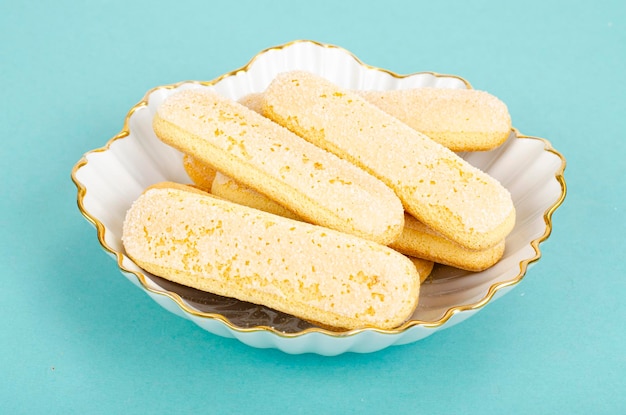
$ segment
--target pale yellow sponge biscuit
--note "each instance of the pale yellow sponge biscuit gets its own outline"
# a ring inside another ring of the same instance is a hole
[[[267,306],[322,325],[347,329],[371,327],[390,329],[398,326],[411,316],[418,302],[420,281],[416,268],[409,259],[389,248],[364,239],[318,226],[281,217],[219,199],[199,191],[172,184],[147,189],[132,205],[125,217],[122,238],[126,253],[137,265],[149,272],[175,282],[209,292]]]
[[[473,151],[486,151],[494,149],[503,144],[509,136],[512,128],[510,115],[507,106],[501,100],[485,91],[470,89],[452,89],[423,87],[400,90],[383,90],[379,91],[359,90],[352,91],[384,111],[435,141],[456,152]],[[264,98],[263,93],[251,93],[238,101],[257,112],[262,113]]]
[[[420,282],[423,283],[431,274],[435,264],[434,262],[425,259],[414,257],[407,257],[412,261],[418,272],[420,276]]]
[[[377,91],[358,91],[357,93],[368,101],[384,111],[453,151],[484,151],[493,149],[501,145],[508,138],[512,128],[510,115],[505,104],[496,97],[484,91],[467,89],[420,88],[412,89]]]
[[[420,258],[474,272],[482,271],[492,266],[500,260],[504,252],[506,242],[503,240],[492,247],[481,250],[471,250],[463,247],[439,234],[414,218],[406,213],[405,218],[405,225],[401,236],[389,246],[406,255]]]
[[[270,120],[240,104],[227,99],[206,88],[175,92],[158,107],[153,123],[154,132],[164,142],[196,158],[253,189],[269,197],[310,222],[386,244],[397,238],[403,227],[403,211],[401,201],[383,182],[352,164],[306,141]]]
[[[432,269],[432,261],[471,271],[478,271],[486,269],[496,263],[502,256],[504,249],[504,241],[492,247],[482,250],[469,250],[447,239],[418,221],[410,215],[405,214],[405,225],[399,237],[389,246],[401,253],[425,261],[418,268],[422,282]],[[302,220],[300,217],[269,198],[249,188],[222,174],[217,171],[211,191],[212,194],[235,203],[254,208],[295,220]],[[429,270],[426,262],[431,262]]]
[[[184,168],[192,180],[194,187],[235,203],[251,207],[288,218],[300,220],[300,217],[264,195],[250,188],[215,170],[205,163],[189,155],[184,155],[183,160]]]
[[[497,263],[504,253],[505,241],[502,241],[494,246],[483,250],[473,250],[467,249],[444,237],[426,226],[410,215],[405,213],[404,227],[399,237],[389,246],[414,260],[422,281],[431,273],[433,262],[451,266],[470,271],[481,271],[488,268]],[[237,182],[224,174],[218,172],[213,174],[214,178],[210,192],[214,195],[235,203],[296,220],[302,220],[300,217],[269,198]]]
[[[510,194],[497,180],[469,164],[450,150],[415,130],[373,105],[357,94],[341,88],[318,76],[302,71],[294,71],[277,75],[264,93],[263,114],[315,144],[357,165],[380,179],[393,189],[402,201],[406,210],[422,222],[448,238],[469,249],[485,249],[500,243],[513,228],[515,220],[515,211]]]
[[[212,167],[188,154],[183,154],[183,166],[186,172],[194,184],[199,188],[206,191],[210,191],[216,174],[216,172]]]
[[[298,220],[300,220],[300,217],[276,202],[262,194],[257,192],[250,188],[241,184],[229,177],[219,172],[217,172],[212,183],[210,193],[214,195],[230,201],[236,203],[288,218]]]

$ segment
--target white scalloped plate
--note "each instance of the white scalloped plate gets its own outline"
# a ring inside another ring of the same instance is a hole
[[[158,105],[174,91],[189,88],[211,88],[232,99],[238,99],[247,93],[263,91],[278,72],[294,69],[304,69],[318,74],[344,87],[355,89],[391,89],[425,87],[456,88],[471,88],[468,82],[459,77],[425,72],[404,76],[366,65],[345,49],[309,41],[296,41],[263,51],[243,67],[209,82],[191,81],[153,88],[128,112],[123,130],[102,147],[86,153],[72,169],[72,178],[78,189],[78,205],[81,212],[96,228],[100,244],[117,262],[123,274],[168,311],[189,319],[205,330],[221,336],[233,337],[250,346],[262,348],[276,348],[288,353],[311,353],[335,355],[347,352],[373,352],[390,346],[414,342],[466,319],[522,281],[530,265],[540,258],[539,244],[550,236],[552,229],[551,216],[565,198],[566,188],[564,177],[565,159],[546,140],[522,135],[514,128],[505,144],[493,151],[460,154],[467,161],[494,176],[511,192],[517,211],[517,225],[507,238],[504,259],[485,271],[476,274],[438,265],[422,287],[419,304],[411,319],[395,330],[368,329],[334,332],[313,326],[294,317],[259,306],[202,292],[175,284],[147,273],[138,267],[125,255],[121,240],[122,223],[127,209],[147,186],[164,180],[191,183],[183,168],[180,153],[160,142],[152,132],[151,121]]]

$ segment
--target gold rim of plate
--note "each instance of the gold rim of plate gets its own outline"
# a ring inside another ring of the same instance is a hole
[[[365,64],[351,52],[341,47],[309,40],[296,40],[281,45],[268,48],[261,51],[242,67],[226,73],[210,81],[183,81],[150,89],[139,102],[130,109],[125,118],[122,130],[114,136],[102,147],[87,152],[74,166],[71,173],[72,180],[77,188],[77,204],[82,215],[96,227],[98,240],[101,246],[116,257],[117,264],[121,271],[133,274],[138,280],[146,291],[168,297],[172,300],[185,312],[193,316],[221,321],[232,330],[243,333],[262,331],[269,331],[281,337],[289,338],[301,336],[310,333],[320,333],[334,337],[349,337],[365,331],[373,331],[385,334],[399,334],[413,327],[437,328],[445,324],[454,314],[480,309],[490,302],[499,290],[518,284],[524,277],[530,264],[539,260],[542,254],[538,246],[549,237],[552,231],[552,215],[564,201],[567,191],[564,175],[566,161],[563,155],[553,148],[550,142],[544,138],[522,135],[515,127],[513,130],[518,138],[536,140],[543,142],[544,150],[554,154],[562,161],[554,176],[561,188],[561,193],[557,200],[543,212],[543,218],[546,225],[543,235],[529,242],[535,253],[533,257],[524,260],[519,263],[519,273],[512,279],[495,283],[491,285],[482,299],[470,304],[449,307],[441,317],[434,321],[427,321],[410,319],[401,325],[393,329],[365,328],[341,331],[334,331],[316,327],[308,328],[296,333],[286,333],[265,325],[246,328],[236,326],[221,314],[201,312],[188,306],[178,294],[168,291],[162,291],[151,288],[148,284],[144,274],[128,269],[122,265],[125,255],[112,248],[106,243],[105,236],[106,228],[100,221],[88,213],[84,207],[84,198],[88,189],[76,178],[76,172],[88,163],[87,158],[89,154],[108,151],[110,147],[115,141],[125,138],[130,134],[129,121],[134,112],[148,104],[148,98],[154,91],[162,89],[174,89],[184,84],[213,85],[228,77],[233,76],[240,72],[247,72],[252,64],[262,55],[270,51],[283,49],[298,43],[311,43],[320,47],[341,50],[362,66],[369,69],[384,72],[395,78],[404,78],[421,74],[429,74],[436,77],[455,78],[463,82],[468,88],[472,88],[469,82],[460,76],[443,74],[427,71],[401,75],[385,69]]]

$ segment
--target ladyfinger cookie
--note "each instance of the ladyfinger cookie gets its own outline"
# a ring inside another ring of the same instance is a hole
[[[413,89],[378,91],[358,91],[357,93],[371,103],[411,127],[453,151],[484,151],[493,149],[505,142],[511,131],[511,117],[505,104],[496,97],[484,91],[467,89],[420,88]]]
[[[210,189],[210,193],[214,195],[238,204],[254,208],[270,213],[284,217],[297,220],[302,220],[299,216],[292,212],[273,200],[260,193],[248,187],[241,184],[229,177],[217,171]]]
[[[214,179],[216,175],[216,171],[208,165],[188,154],[183,154],[183,167],[189,177],[196,186],[201,189],[206,191],[210,191],[213,184]]]
[[[273,200],[258,192],[215,170],[205,163],[192,156],[185,154],[183,158],[184,167],[191,179],[194,187],[226,200],[246,206],[262,210],[266,212],[293,219],[302,220],[299,216]]]
[[[386,244],[394,240],[403,228],[403,211],[401,201],[383,182],[348,162],[306,141],[270,120],[240,104],[227,99],[207,88],[180,91],[167,98],[159,107],[153,121],[153,127],[156,134],[162,141],[208,164],[213,168],[273,199],[310,222]]]
[[[407,257],[412,261],[416,269],[420,276],[420,283],[423,283],[431,274],[435,264],[431,261],[425,259],[414,257]]]
[[[357,165],[380,179],[395,191],[402,201],[406,210],[422,222],[448,238],[469,249],[485,249],[500,243],[514,226],[515,210],[509,193],[498,181],[466,162],[450,150],[383,111],[356,94],[341,88],[320,77],[304,71],[294,71],[277,75],[264,94],[263,114],[311,142]]]
[[[357,90],[352,91],[384,111],[435,141],[456,152],[471,151],[487,151],[498,147],[505,142],[511,131],[511,117],[505,104],[496,97],[484,91],[469,89],[450,89],[425,87],[400,90],[385,90],[381,91]],[[262,93],[252,93],[241,98],[239,102],[257,112],[262,113],[264,98]]]
[[[465,270],[475,272],[482,271],[492,266],[500,260],[504,252],[506,242],[503,240],[492,247],[481,250],[471,250],[463,247],[439,234],[408,214],[405,214],[405,225],[403,231],[398,239],[388,246],[406,255],[416,257]]]
[[[495,264],[502,256],[504,249],[504,241],[492,247],[482,250],[469,250],[447,239],[418,221],[410,215],[405,214],[405,224],[399,237],[388,246],[403,254],[430,262],[435,262],[471,271],[481,271]],[[224,174],[216,172],[210,193],[229,201],[295,220],[302,220],[300,217],[273,200],[237,182]],[[422,266],[418,268],[421,278],[426,279],[422,271],[427,269]],[[432,265],[427,274],[432,270]]]
[[[419,297],[419,276],[413,263],[407,258],[391,249],[371,241],[322,227],[288,219],[219,199],[197,190],[174,184],[162,184],[146,190],[132,205],[125,218],[122,238],[126,253],[137,265],[149,272],[175,282],[209,292],[267,306],[322,325],[348,329],[371,327],[390,329],[402,324],[414,311]]]

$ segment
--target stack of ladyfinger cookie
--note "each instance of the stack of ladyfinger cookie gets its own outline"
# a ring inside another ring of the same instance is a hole
[[[509,192],[495,179],[464,161],[454,152],[491,150],[505,142],[511,130],[511,120],[504,103],[484,91],[426,88],[392,91],[349,91],[304,70],[280,73],[262,94],[250,94],[236,103],[206,88],[182,90],[169,96],[159,107],[152,123],[158,139],[184,153],[183,165],[193,183],[189,185],[167,182],[148,187],[127,212],[123,228],[123,242],[127,255],[146,271],[184,285],[280,310],[327,328],[352,329],[371,327],[390,330],[408,320],[418,303],[420,285],[437,262],[470,271],[481,271],[495,264],[503,256],[505,239],[515,223],[515,211]]]

